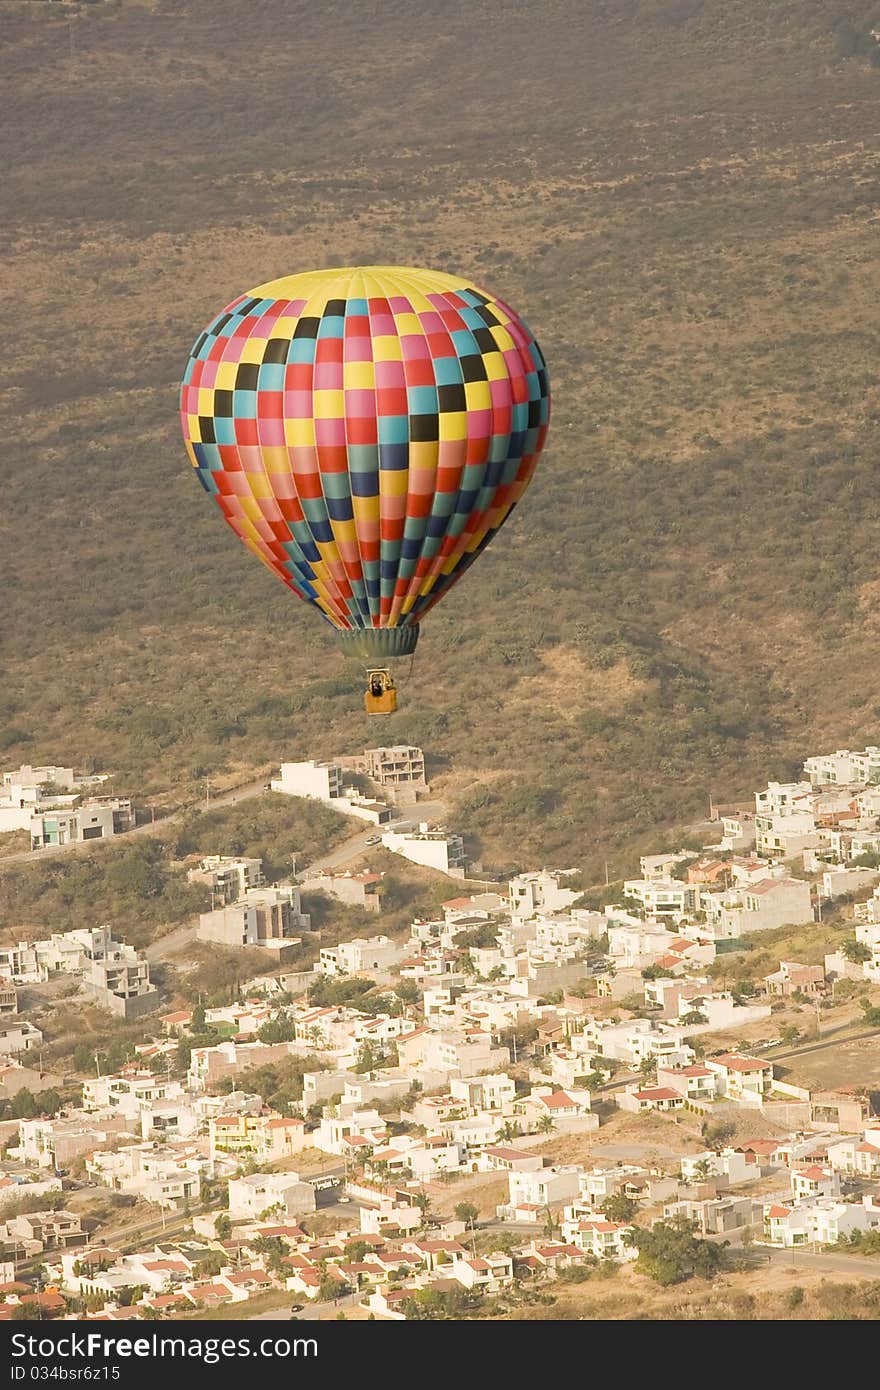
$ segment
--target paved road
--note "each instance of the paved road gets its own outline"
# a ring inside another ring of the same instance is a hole
[[[841,1254],[821,1251],[817,1252],[802,1250],[786,1250],[773,1247],[755,1246],[755,1250],[769,1257],[772,1264],[780,1264],[795,1268],[852,1274],[868,1279],[880,1279],[880,1260],[843,1253]]]
[[[150,943],[145,950],[146,959],[152,964],[160,963],[175,956],[190,946],[195,942],[198,923],[193,921],[176,928]]]
[[[846,1037],[835,1036],[845,1031],[858,1021],[858,1014],[851,1019],[827,1031],[835,1035],[821,1040],[812,1040],[785,1052],[780,1052],[775,1049],[764,1050],[770,1053],[766,1060],[776,1062],[799,1057],[814,1052],[823,1050],[880,1034],[880,1028],[871,1029],[857,1033],[850,1034]]]
[[[323,855],[298,872],[297,876],[300,881],[321,873],[325,869],[336,869],[344,866],[363,853],[368,846],[368,841],[382,834],[385,829],[414,825],[424,821],[431,823],[438,822],[442,823],[447,813],[445,803],[436,801],[419,803],[418,807],[406,807],[398,809],[389,826],[380,826],[369,823],[335,849]]]
[[[300,1312],[289,1314],[290,1320],[318,1320],[322,1318],[333,1318],[339,1311],[356,1306],[365,1295],[365,1290],[340,1297],[336,1302],[326,1302],[307,1304]],[[248,1321],[285,1319],[288,1315],[288,1309],[294,1302],[304,1301],[304,1296],[290,1292],[289,1297],[289,1304],[254,1315],[244,1320]]]

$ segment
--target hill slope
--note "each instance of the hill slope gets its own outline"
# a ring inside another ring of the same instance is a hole
[[[0,273],[12,358],[0,394],[0,423],[9,450],[0,502],[0,573],[5,603],[0,742],[3,760],[98,760],[136,788],[184,787],[203,770],[359,749],[378,735],[420,741],[488,862],[541,858],[594,866],[659,826],[694,818],[707,797],[747,793],[764,767],[787,775],[807,750],[880,736],[880,399],[877,348],[880,71],[869,61],[865,6],[821,0],[548,0],[545,5],[369,0],[356,6],[261,0],[175,0],[160,4],[86,5],[70,24],[39,4],[8,5],[0,63],[7,103],[0,141],[8,208]],[[176,383],[192,339],[219,306],[251,285],[296,268],[357,262],[418,262],[471,274],[512,300],[536,331],[550,365],[555,401],[549,448],[527,499],[496,544],[431,618],[395,724],[376,730],[322,626],[240,548],[193,481],[176,428]]]

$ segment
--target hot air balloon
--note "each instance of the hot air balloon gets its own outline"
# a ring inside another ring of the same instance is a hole
[[[190,355],[181,387],[181,419],[186,448],[204,489],[213,495],[228,523],[254,554],[297,596],[313,605],[337,631],[343,648],[367,666],[365,706],[369,712],[391,712],[397,705],[391,662],[415,651],[422,619],[468,568],[503,524],[531,479],[549,424],[549,384],[544,357],[528,328],[507,304],[464,279],[438,272],[400,267],[362,267],[300,273],[268,282],[233,300],[197,338]]]

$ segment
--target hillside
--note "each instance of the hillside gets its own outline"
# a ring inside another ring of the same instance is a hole
[[[746,795],[766,769],[790,775],[807,751],[880,738],[880,398],[877,349],[880,76],[867,30],[874,7],[852,0],[549,0],[537,7],[510,0],[368,0],[309,5],[302,0],[169,0],[66,6],[5,4],[0,65],[5,97],[0,143],[7,207],[0,274],[11,353],[2,386],[0,759],[88,763],[117,770],[117,784],[140,794],[187,793],[197,778],[298,757],[357,751],[378,736],[423,743],[434,777],[487,866],[540,861],[626,867],[633,844],[701,814],[707,798]],[[361,262],[420,263],[469,274],[510,299],[537,333],[550,366],[555,406],[549,446],[526,500],[483,560],[430,618],[396,721],[379,729],[361,713],[358,688],[315,615],[296,603],[241,547],[194,482],[177,429],[176,385],[192,340],[220,306],[252,285],[300,267]]]

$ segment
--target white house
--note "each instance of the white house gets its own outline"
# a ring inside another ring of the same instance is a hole
[[[706,1067],[717,1075],[716,1094],[729,1100],[760,1105],[762,1097],[771,1091],[773,1079],[773,1068],[771,1063],[757,1057],[730,1053],[725,1053],[705,1060]]]
[[[323,891],[349,906],[353,906],[378,914],[381,910],[381,890],[383,875],[379,873],[353,873],[348,871],[343,873],[326,873],[314,875],[301,881],[303,889],[308,892]]]
[[[508,892],[511,914],[514,919],[526,920],[540,913],[553,913],[565,911],[578,899],[581,893],[563,886],[563,880],[573,874],[575,870],[555,871],[543,871],[518,875],[509,881]]]
[[[624,896],[635,903],[646,918],[677,922],[697,910],[699,906],[700,894],[699,886],[672,880],[658,880],[643,879],[624,881]]]
[[[133,1145],[113,1152],[94,1152],[86,1161],[86,1168],[93,1180],[117,1191],[130,1193],[167,1208],[180,1207],[199,1198],[201,1191],[201,1174],[210,1167],[210,1161],[195,1149],[187,1151],[178,1146],[170,1147],[149,1143]]]
[[[621,1109],[635,1113],[641,1113],[651,1110],[665,1112],[681,1109],[684,1104],[684,1099],[680,1092],[669,1087],[651,1086],[642,1086],[635,1084],[615,1093],[615,1103]]]
[[[498,1208],[499,1219],[511,1219],[516,1208],[531,1207],[539,1210],[566,1202],[578,1196],[580,1191],[580,1180],[584,1170],[580,1165],[554,1165],[538,1170],[512,1170],[508,1171],[509,1201]]]
[[[341,1104],[332,1111],[324,1114],[317,1129],[312,1136],[313,1145],[328,1153],[343,1155],[352,1152],[351,1139],[360,1141],[356,1147],[368,1150],[385,1141],[388,1132],[386,1124],[376,1109],[351,1107]]]
[[[646,1058],[653,1056],[666,1065],[689,1065],[693,1060],[693,1051],[685,1041],[687,1030],[681,1027],[645,1019],[634,1019],[619,1023],[589,1018],[581,1033],[573,1035],[571,1042],[573,1048],[600,1054],[604,1057],[625,1062],[636,1069]]]
[[[310,1183],[302,1181],[295,1172],[280,1173],[256,1173],[229,1181],[229,1214],[232,1221],[258,1219],[265,1213],[280,1214],[286,1217],[296,1217],[306,1215],[316,1209],[315,1187]]]
[[[16,770],[3,772],[0,776],[0,833],[29,829],[33,815],[40,809],[55,807],[66,809],[76,804],[83,792],[107,780],[109,775],[77,775],[71,767],[47,766],[34,767],[26,764]]]
[[[506,1072],[467,1077],[454,1078],[450,1082],[450,1093],[454,1101],[463,1103],[473,1115],[481,1111],[500,1112],[516,1098],[516,1082]]]
[[[32,849],[110,838],[134,828],[135,814],[129,799],[107,797],[83,800],[78,806],[56,809],[49,808],[36,810],[29,819]]]
[[[833,785],[859,785],[880,784],[880,747],[869,745],[863,751],[838,750],[831,754],[813,756],[805,760],[804,771],[813,787]]]
[[[756,847],[758,854],[770,857],[789,859],[819,845],[821,841],[821,836],[812,810],[796,811],[792,810],[775,814],[757,814],[756,819]]]
[[[641,968],[651,963],[655,958],[668,950],[671,936],[663,926],[647,924],[640,919],[623,913],[618,909],[605,909],[608,916],[607,934],[610,954],[618,968]]]
[[[625,1235],[633,1229],[630,1223],[615,1222],[599,1217],[593,1216],[562,1220],[561,1231],[563,1240],[598,1259],[633,1260],[638,1257],[638,1250],[626,1242]]]
[[[12,1020],[8,1019],[0,1019],[0,1055],[17,1055],[32,1051],[39,1048],[43,1040],[43,1033],[28,1021],[21,1019]]]
[[[383,935],[370,938],[359,938],[330,947],[320,949],[319,968],[322,973],[329,976],[351,975],[372,971],[387,972],[403,959],[409,951],[408,943],[395,942]]]
[[[868,1125],[860,1136],[849,1136],[828,1146],[828,1162],[831,1169],[846,1175],[856,1175],[872,1180],[880,1179],[880,1125]]]
[[[695,1063],[689,1066],[677,1067],[658,1064],[657,1073],[657,1086],[674,1089],[686,1100],[694,1102],[710,1102],[715,1099],[718,1078],[718,1074],[701,1063]]]
[[[271,789],[288,795],[324,801],[331,801],[342,796],[344,771],[341,766],[332,763],[312,760],[300,762],[280,764],[280,777],[270,782]]]
[[[454,877],[465,877],[467,863],[462,837],[441,827],[431,828],[427,822],[421,822],[416,830],[386,830],[382,835],[382,842],[385,848],[414,862]]]
[[[466,1288],[488,1294],[495,1293],[513,1282],[513,1264],[511,1256],[500,1252],[494,1252],[485,1256],[459,1255],[454,1257],[451,1264],[442,1268]]]
[[[689,1184],[699,1183],[708,1177],[723,1178],[729,1187],[752,1181],[760,1176],[760,1171],[754,1163],[749,1162],[746,1154],[735,1149],[729,1148],[719,1153],[709,1150],[694,1154],[683,1156],[680,1161],[680,1169],[682,1180]]]
[[[790,1172],[791,1194],[795,1203],[812,1200],[821,1197],[837,1197],[842,1189],[838,1171],[815,1164],[793,1167]]]
[[[739,813],[722,816],[721,821],[723,836],[716,849],[722,852],[739,853],[752,847],[755,843],[756,831],[754,813]]]
[[[792,1206],[776,1203],[766,1205],[764,1211],[764,1234],[768,1243],[788,1248],[795,1248],[799,1246],[835,1244],[843,1237],[848,1237],[857,1231],[864,1232],[880,1229],[880,1204],[876,1204],[873,1195],[865,1195],[860,1203],[843,1202],[833,1198],[822,1198]]]
[[[809,796],[813,785],[808,781],[784,784],[771,781],[764,790],[757,792],[755,796],[756,815],[777,815],[790,813]]]

